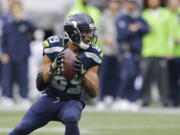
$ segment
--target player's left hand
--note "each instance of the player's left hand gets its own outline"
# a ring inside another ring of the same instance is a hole
[[[59,53],[58,55],[50,67],[50,70],[52,74],[60,75],[61,73],[61,69],[62,71],[64,60],[63,62],[64,54],[65,53]]]
[[[81,62],[79,57],[77,55],[77,60],[74,61],[75,70],[77,74],[78,78],[80,78],[80,79],[84,80],[86,72],[86,70],[85,70],[83,65],[82,62]]]

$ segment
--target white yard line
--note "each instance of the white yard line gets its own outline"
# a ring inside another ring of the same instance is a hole
[[[109,129],[113,129],[115,130],[120,129],[120,130],[135,129],[143,129],[141,130],[148,129],[164,129],[162,130],[167,129],[180,129],[180,125],[174,124],[175,125],[170,124],[172,125],[165,124],[161,124],[149,125],[145,124],[147,125],[141,124],[137,124],[135,125],[130,124],[126,125],[97,125],[93,127],[92,126],[89,128],[92,128],[96,130],[97,129],[107,129],[105,130]]]
[[[139,110],[135,112],[129,111],[114,111],[108,108],[104,110],[98,111],[100,110],[95,110],[97,109],[93,106],[94,107],[88,106],[84,109],[84,112],[95,112],[99,113],[97,112],[104,113],[117,113],[121,112],[136,113],[154,114],[171,114],[180,115],[180,108],[170,108],[156,107],[152,107],[142,108]],[[4,112],[2,111],[7,112],[5,111],[12,112],[21,111],[23,112],[28,110],[28,108],[24,108],[20,106],[16,106],[9,108],[5,107],[0,105],[0,112]]]
[[[138,113],[153,114],[175,114],[180,115],[180,108],[170,108],[156,107],[152,107],[142,108],[139,110],[134,112],[132,111],[115,111],[111,109],[107,108],[109,109],[101,110],[96,110],[95,107],[87,107],[85,110],[85,112],[93,112],[91,113],[95,112],[108,113],[120,113],[118,112],[124,113],[128,113],[126,112],[131,113]]]
[[[33,132],[42,133],[64,133],[65,130],[64,127],[44,127],[35,131]],[[9,133],[12,129],[13,128],[1,127],[0,128],[0,133]],[[82,134],[86,134],[91,133],[95,134],[95,132],[90,130],[84,129],[80,129],[80,131]]]
[[[156,129],[168,130],[172,129],[172,130],[176,129],[180,129],[180,125],[171,125],[165,124],[161,125],[163,124],[147,125],[140,124],[136,125],[110,125],[112,126],[108,125],[99,125],[86,127],[80,126],[80,132],[83,134],[90,134],[97,135],[95,134],[100,134],[102,133],[99,131],[105,130],[137,130],[135,129],[139,130],[143,130]],[[64,127],[44,127],[42,128],[35,131],[35,132],[40,133],[64,133]],[[9,133],[12,129],[13,128],[1,127],[0,128],[0,133]],[[100,130],[98,131],[100,132],[96,131],[94,130]]]

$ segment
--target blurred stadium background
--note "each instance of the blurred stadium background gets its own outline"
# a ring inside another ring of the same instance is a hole
[[[127,106],[131,109],[124,108],[126,109],[113,109],[109,107],[105,108],[102,106],[96,106],[98,102],[100,97],[94,100],[90,100],[88,106],[86,107],[80,122],[80,128],[81,134],[86,135],[180,135],[180,110],[179,106],[173,106],[163,107],[160,101],[160,97],[157,86],[153,85],[151,93],[151,105],[142,108],[136,107],[132,109],[135,106]],[[37,35],[37,38],[43,39],[43,40],[50,36],[55,35],[62,35],[62,29],[64,18],[70,9],[71,10],[75,5],[75,0],[21,0],[27,18],[35,23],[37,27],[41,30]],[[23,106],[16,104],[16,105],[9,107],[5,105],[0,105],[0,135],[7,135],[20,121],[22,117],[27,109],[27,106]],[[64,131],[64,127],[61,123],[51,122],[48,125],[31,134],[34,135],[63,135]],[[98,8],[101,13],[105,10],[107,6],[108,0],[90,0],[90,4]],[[1,11],[6,14],[8,11],[8,0],[0,0],[1,4]],[[38,92],[33,90],[31,93],[31,101],[34,102],[40,94]],[[19,98],[18,91],[18,87],[15,83],[14,88],[14,94],[17,99]],[[142,11],[142,0],[137,0],[138,6],[139,11]],[[110,105],[112,102],[112,98],[106,98],[105,104]],[[39,58],[39,54],[35,54],[36,58]],[[35,50],[39,50],[35,47],[30,49]],[[37,72],[36,69],[30,73]],[[35,85],[33,81],[30,85]],[[31,77],[34,79],[34,76]],[[120,0],[121,2],[124,0]],[[39,66],[39,64],[35,63]],[[32,90],[34,87],[32,86]],[[0,93],[2,92],[0,89]]]

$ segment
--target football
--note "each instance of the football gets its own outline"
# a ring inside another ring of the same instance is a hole
[[[68,80],[72,80],[76,74],[75,70],[74,61],[77,59],[75,53],[70,49],[68,48],[64,50],[64,62],[62,70],[62,75]]]

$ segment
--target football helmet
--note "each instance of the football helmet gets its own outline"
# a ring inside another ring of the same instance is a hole
[[[71,15],[65,20],[64,27],[65,38],[70,40],[73,44],[78,46],[82,49],[85,50],[92,44],[96,44],[97,41],[96,28],[95,24],[92,18],[88,15],[83,13],[78,13],[80,14],[75,14]]]

